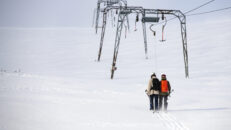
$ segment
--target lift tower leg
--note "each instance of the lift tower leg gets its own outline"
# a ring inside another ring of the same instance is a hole
[[[116,62],[118,54],[120,42],[122,30],[123,28],[124,20],[127,14],[121,13],[121,10],[118,16],[118,19],[117,28],[115,41],[114,48],[113,60],[112,65],[111,74],[111,78],[112,80],[114,76],[114,72],[116,69]]]
[[[107,16],[107,10],[105,10],[103,14],[103,23],[101,35],[100,46],[98,54],[98,61],[100,61],[101,54],[102,50],[104,37],[105,33],[106,26]]]
[[[187,40],[186,25],[186,19],[184,15],[184,18],[179,18],[181,22],[181,33],[182,37],[183,49],[184,60],[185,66],[185,74],[186,78],[189,78],[189,73],[188,58],[187,44]]]
[[[189,73],[188,58],[187,43],[187,39],[186,24],[186,17],[181,11],[177,11],[176,13],[175,11],[175,16],[177,16],[181,24],[181,34],[182,38],[183,50],[184,59],[185,69],[185,77],[188,78],[189,78]]]
[[[95,30],[97,35],[98,27],[99,20],[100,10],[100,3],[98,1],[97,6],[97,8],[96,19],[95,23],[96,21],[95,25]]]

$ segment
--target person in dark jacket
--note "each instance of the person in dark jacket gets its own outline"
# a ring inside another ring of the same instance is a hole
[[[148,96],[149,94],[150,104],[150,110],[153,110],[158,111],[159,107],[158,109],[158,100],[160,89],[160,84],[159,80],[156,76],[154,72],[151,76],[151,80],[150,78],[148,86],[147,91]],[[154,110],[153,102],[153,98],[155,101],[155,108]]]
[[[165,74],[162,74],[161,77],[160,86],[160,90],[159,105],[159,109],[162,110],[163,99],[164,101],[164,110],[167,111],[168,104],[167,99],[168,101],[168,97],[171,91],[171,87],[169,81],[167,79]]]

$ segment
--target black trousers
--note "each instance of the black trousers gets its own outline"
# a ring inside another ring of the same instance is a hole
[[[166,95],[160,95],[159,98],[159,109],[162,110],[163,102],[164,99],[164,110],[167,110],[168,104],[167,99],[168,101],[168,96]]]
[[[155,110],[156,110],[160,109],[158,107],[158,101],[159,95],[153,94],[154,95],[150,95],[150,109],[153,110],[154,109],[154,105],[153,102],[155,102]]]

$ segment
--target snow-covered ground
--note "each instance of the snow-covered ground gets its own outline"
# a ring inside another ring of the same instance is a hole
[[[93,28],[31,28],[27,29],[23,28],[0,28],[0,66],[1,70],[0,75],[0,130],[104,130],[151,130],[156,129],[160,130],[173,129],[212,130],[228,130],[231,126],[230,122],[231,118],[231,89],[230,85],[231,73],[231,43],[231,19],[199,23],[187,23],[190,79],[184,78],[184,68],[180,28],[178,21],[167,24],[166,37],[167,41],[163,43],[159,42],[161,36],[159,31],[154,38],[147,26],[148,38],[148,54],[149,58],[145,60],[142,30],[140,27],[135,33],[132,28],[127,35],[127,39],[124,39],[124,33],[122,36],[117,65],[118,69],[115,73],[115,78],[111,81],[110,74],[113,52],[115,33],[115,29],[108,29],[112,26],[108,24],[101,60],[101,62],[96,62],[100,35],[95,35]],[[149,109],[149,101],[144,91],[147,87],[148,81],[152,72],[156,72],[158,77],[163,73],[167,74],[167,77],[174,91],[169,100],[169,109],[168,113],[153,114]]]

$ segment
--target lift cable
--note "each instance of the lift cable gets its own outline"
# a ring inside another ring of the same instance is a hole
[[[197,13],[186,15],[187,16],[192,16],[206,14],[216,12],[226,10],[231,9],[231,5],[230,7],[223,8],[214,10],[208,11]]]
[[[191,14],[185,15],[187,16],[191,16],[200,15],[212,13],[226,10],[231,9],[231,5],[230,7],[221,8],[219,9],[213,10],[202,12]],[[173,17],[173,18],[166,20],[169,21],[170,21],[178,17]],[[165,22],[162,22],[154,25],[159,25]]]
[[[187,14],[196,10],[202,7],[211,3],[215,1],[216,0],[212,0],[210,1],[209,1],[197,7],[186,12],[183,14]]]
[[[211,0],[201,5],[186,12],[183,14],[187,14],[196,10],[206,5],[210,4],[210,3],[215,1],[216,0]],[[169,21],[170,21],[177,18],[178,17],[173,17],[173,18],[166,20]],[[164,23],[166,21],[162,22],[159,23],[154,25],[158,25]]]

